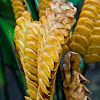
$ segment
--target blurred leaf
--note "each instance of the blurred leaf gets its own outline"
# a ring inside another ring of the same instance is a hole
[[[2,92],[1,90],[2,98],[3,100],[7,100],[6,96],[7,98],[6,85],[4,74],[3,71],[4,73],[3,69],[2,60],[1,61],[2,57],[1,54],[2,56],[1,52],[2,54],[1,49],[0,47],[0,78],[1,88]]]
[[[16,25],[16,24],[14,16],[13,10],[10,4],[2,1],[0,1],[0,17],[4,19],[7,23],[13,27]]]
[[[13,28],[8,24],[6,22],[3,18],[0,17],[0,25],[4,32],[3,35],[5,33],[6,36],[12,48],[13,48],[13,44],[11,38],[9,34],[9,29],[10,31],[12,34],[11,35],[14,40],[14,28]],[[1,34],[1,33],[0,32],[0,34]]]
[[[0,79],[1,85],[5,85],[4,74],[3,76],[3,71],[2,66],[3,68],[1,58],[1,53],[0,54]],[[0,51],[1,52],[1,49]]]
[[[0,46],[3,48],[1,48],[5,55],[7,60],[7,63],[10,67],[13,63],[13,62],[11,58],[13,56],[9,55],[12,54],[12,49],[7,38],[4,33],[1,27],[0,28]],[[12,61],[12,62],[11,63],[11,61]]]
[[[7,67],[8,65],[10,69],[11,67],[12,72],[13,72],[15,77],[16,77],[18,83],[21,91],[23,95],[26,95],[26,92],[24,90],[26,89],[25,80],[24,82],[24,77],[22,76],[21,69],[20,69],[16,60],[15,57],[13,50],[13,48],[10,43],[7,36],[4,32],[4,31],[0,26],[0,45],[2,50],[5,57],[5,59],[7,62],[6,61]],[[18,74],[19,73],[21,74]]]

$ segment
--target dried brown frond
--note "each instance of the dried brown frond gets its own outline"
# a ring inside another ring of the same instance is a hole
[[[64,61],[61,65],[61,70],[63,83],[63,87],[65,95],[67,100],[91,100],[89,96],[86,94],[91,94],[90,90],[82,83],[89,83],[89,82],[80,72],[79,65],[80,67],[81,62],[81,58],[80,54],[73,52],[67,52],[69,53],[65,55],[65,57]]]

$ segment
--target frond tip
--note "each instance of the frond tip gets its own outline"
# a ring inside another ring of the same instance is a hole
[[[21,14],[25,11],[28,11],[28,6],[26,2],[26,0],[10,0],[12,3],[13,10],[15,14],[15,19],[17,19],[23,15]]]

